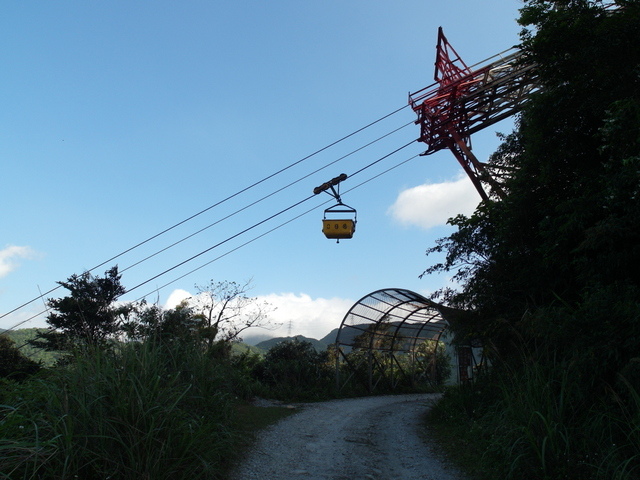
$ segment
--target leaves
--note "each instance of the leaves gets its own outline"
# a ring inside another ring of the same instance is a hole
[[[575,342],[585,348],[600,341],[598,331],[582,330],[579,316],[550,314],[568,307],[579,310],[599,291],[607,292],[608,310],[626,312],[617,320],[621,328],[633,329],[635,307],[621,304],[629,301],[611,293],[640,285],[640,223],[640,78],[640,3],[627,1],[623,7],[611,8],[599,1],[575,0],[552,1],[527,0],[519,23],[530,28],[522,34],[526,57],[536,64],[542,87],[530,100],[516,125],[516,131],[506,136],[489,163],[506,171],[503,185],[509,196],[502,202],[484,202],[471,217],[458,216],[449,221],[458,231],[438,241],[426,254],[446,254],[443,260],[428,267],[422,275],[438,272],[453,272],[453,280],[462,286],[457,290],[440,290],[439,298],[454,306],[474,310],[478,323],[477,327],[504,355],[517,338],[548,338],[568,354],[578,350],[566,347]],[[539,311],[566,325],[540,321]],[[613,358],[623,361],[632,352],[627,347]]]
[[[83,347],[105,347],[108,341],[122,331],[123,322],[132,309],[131,305],[124,304],[120,305],[116,304],[116,300],[126,291],[120,282],[120,275],[116,266],[106,271],[104,277],[95,277],[88,272],[78,275],[73,275],[65,282],[58,282],[69,291],[69,296],[57,299],[48,299],[47,304],[53,311],[47,315],[47,322],[51,328],[47,331],[39,333],[37,339],[31,342],[33,345],[50,350],[65,350],[69,351]]]

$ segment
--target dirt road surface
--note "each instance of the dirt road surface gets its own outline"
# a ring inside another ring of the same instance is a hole
[[[419,426],[421,417],[437,397],[433,394],[413,394],[409,395],[368,397],[297,405],[300,411],[262,432],[250,454],[232,475],[231,480],[457,480],[463,480],[462,476],[451,467],[445,465],[429,443],[429,439],[421,436]]]

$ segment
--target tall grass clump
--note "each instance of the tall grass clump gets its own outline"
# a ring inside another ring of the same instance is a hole
[[[0,450],[1,478],[163,479],[168,478],[217,478],[232,449],[234,433],[230,428],[234,390],[228,383],[243,384],[237,378],[233,380],[230,366],[195,349],[183,349],[149,342],[127,344],[112,352],[96,351],[86,354],[67,366],[55,369],[22,384],[13,384],[5,395],[0,418]]]
[[[499,399],[486,414],[495,419],[494,443],[490,447],[496,450],[496,455],[507,458],[508,477],[516,477],[525,473],[532,474],[538,478],[569,478],[570,474],[583,475],[583,459],[585,450],[584,437],[576,431],[576,426],[580,424],[588,406],[587,398],[571,381],[572,370],[564,366],[555,364],[551,366],[535,362],[530,362],[516,370],[505,372],[497,386],[500,394]]]
[[[601,402],[591,424],[590,437],[598,439],[602,448],[597,456],[592,460],[592,466],[597,470],[598,478],[617,480],[627,480],[640,478],[640,390],[637,383],[632,381],[624,375],[624,370],[619,377],[618,388],[610,390],[607,401]]]
[[[504,369],[474,383],[455,387],[446,392],[443,399],[432,411],[429,422],[455,455],[462,466],[479,478],[562,480],[637,480],[640,476],[640,395],[638,389],[622,375],[618,384],[599,391],[584,389],[584,385],[576,379],[584,374],[575,370],[572,364],[551,360],[547,362],[524,362],[516,369]],[[461,455],[459,451],[462,444],[468,450]]]

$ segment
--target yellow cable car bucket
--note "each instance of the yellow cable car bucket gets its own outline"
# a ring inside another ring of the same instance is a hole
[[[355,231],[357,216],[356,210],[342,203],[337,204],[324,210],[323,227],[323,232],[326,238],[339,240],[352,238]]]
[[[318,194],[324,192],[334,197],[338,203],[324,211],[323,226],[323,232],[327,239],[336,239],[339,244],[339,239],[348,239],[352,238],[355,231],[357,211],[347,205],[343,204],[339,194],[339,183],[347,179],[347,175],[343,173],[327,182],[313,189],[314,194]],[[331,190],[330,194],[327,190]]]

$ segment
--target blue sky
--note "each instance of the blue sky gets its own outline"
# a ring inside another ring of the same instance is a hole
[[[99,264],[407,104],[407,93],[432,84],[437,28],[442,26],[450,42],[468,64],[479,62],[518,43],[518,0],[292,1],[124,1],[4,2],[0,8],[0,126],[0,156],[2,168],[0,247],[0,316],[54,288],[58,282]],[[430,263],[424,251],[451,230],[443,223],[452,215],[470,212],[480,199],[449,151],[414,159],[377,178],[371,178],[425,150],[417,142],[350,178],[342,184],[343,201],[359,211],[355,237],[337,244],[321,235],[321,218],[329,196],[322,194],[228,241],[231,237],[310,196],[314,187],[344,172],[350,175],[418,137],[419,132],[409,107],[387,119],[315,155],[97,269],[98,276],[116,263],[123,272],[122,283],[132,291],[122,299],[172,303],[212,280],[253,281],[251,295],[266,299],[276,308],[271,317],[284,326],[273,334],[297,333],[319,338],[338,325],[350,305],[377,288],[400,287],[427,294],[447,284],[446,276],[417,278]],[[476,156],[486,158],[499,145],[495,133],[511,131],[508,120],[472,137]],[[0,328],[10,328],[45,309],[41,299],[0,318]],[[342,157],[400,127],[399,131],[337,162]],[[41,316],[19,326],[44,326]],[[136,263],[191,235],[187,239],[141,263]],[[65,295],[61,288],[47,297]],[[233,214],[266,196],[266,200]]]

